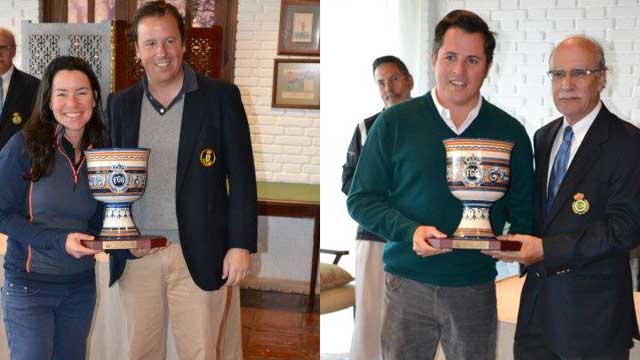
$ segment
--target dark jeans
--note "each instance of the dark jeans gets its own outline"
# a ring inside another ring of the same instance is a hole
[[[50,360],[85,360],[86,343],[96,302],[96,293],[95,280],[81,286],[70,287],[45,285],[35,287],[5,280],[4,286],[2,290],[2,303],[4,319],[11,360],[32,360],[39,359]]]
[[[629,348],[618,353],[598,354],[591,354],[586,356],[570,357],[564,357],[555,353],[547,346],[543,337],[543,331],[541,326],[541,322],[538,312],[534,310],[533,316],[525,332],[514,341],[514,359],[517,360],[628,360],[630,355]]]
[[[493,281],[480,285],[461,287],[439,287],[421,283],[386,273],[385,306],[386,312],[384,317],[381,339],[384,360],[430,360],[434,358],[439,341],[441,343],[447,360],[472,360],[495,359],[496,351],[497,315],[495,285]]]

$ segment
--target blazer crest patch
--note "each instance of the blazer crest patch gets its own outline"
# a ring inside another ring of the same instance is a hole
[[[14,112],[12,115],[12,122],[14,125],[18,125],[22,123],[23,120],[21,116],[18,112]]]
[[[572,204],[572,209],[575,214],[579,215],[583,215],[587,213],[589,211],[590,205],[587,199],[586,200],[583,193],[576,193],[573,198],[574,200]]]
[[[215,153],[212,149],[208,148],[205,149],[200,152],[200,162],[203,167],[210,167],[214,165],[216,158]]]

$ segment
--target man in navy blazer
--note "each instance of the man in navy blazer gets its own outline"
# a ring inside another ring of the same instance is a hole
[[[184,52],[184,23],[175,6],[155,0],[139,8],[134,17],[132,29],[137,54],[145,71],[143,80],[129,88],[111,95],[108,100],[108,113],[112,147],[144,147],[151,148],[146,194],[133,205],[134,218],[143,235],[164,235],[173,243],[166,248],[149,251],[115,251],[111,257],[111,284],[117,281],[127,322],[129,358],[134,359],[165,359],[167,322],[171,322],[178,354],[181,359],[242,359],[239,293],[237,286],[250,270],[250,253],[256,251],[257,222],[256,181],[248,123],[237,87],[201,76],[181,60]]]
[[[0,149],[2,149],[7,142],[17,131],[21,129],[30,116],[35,102],[39,81],[38,79],[17,69],[13,64],[13,60],[16,54],[16,48],[15,37],[8,29],[0,27],[0,107]]]
[[[628,359],[634,338],[640,338],[635,314],[629,258],[629,251],[640,243],[640,130],[611,113],[600,100],[600,94],[606,83],[606,69],[603,49],[595,41],[583,36],[572,36],[562,41],[551,54],[549,71],[555,105],[564,116],[539,129],[534,136],[536,183],[534,236],[508,235],[501,238],[522,241],[522,249],[518,252],[486,252],[503,260],[518,261],[526,266],[527,277],[522,291],[514,347],[515,359]]]

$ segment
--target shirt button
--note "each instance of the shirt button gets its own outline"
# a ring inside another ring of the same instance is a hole
[[[160,113],[164,113],[165,110],[161,108],[160,111]]]

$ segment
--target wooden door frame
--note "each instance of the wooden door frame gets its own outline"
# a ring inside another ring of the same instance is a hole
[[[40,4],[42,11],[42,22],[51,23],[66,23],[68,20],[68,0],[40,0]]]
[[[238,0],[224,0],[216,4],[216,7],[220,6],[220,11],[216,11],[215,14],[214,23],[221,25],[223,28],[223,63],[222,78],[232,84],[234,79],[236,41],[238,12]]]

